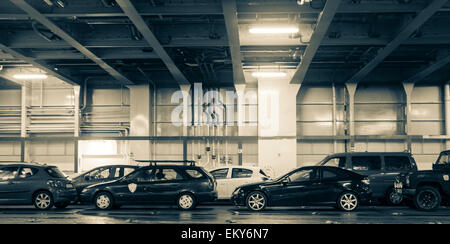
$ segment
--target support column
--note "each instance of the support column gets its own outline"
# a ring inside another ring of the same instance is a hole
[[[80,134],[80,86],[75,86],[73,87],[74,91],[74,137],[78,138]]]
[[[357,87],[357,83],[347,83],[345,84],[348,94],[348,102],[349,100],[348,109],[348,116],[349,114],[348,121],[348,134],[350,137],[350,151],[354,151],[355,149],[355,139],[354,141],[355,133],[355,125],[354,120],[355,122],[354,116],[355,118],[354,107],[354,98],[356,91]]]
[[[406,82],[402,83],[404,89],[405,95],[405,115],[406,119],[405,130],[405,134],[409,136],[410,135],[411,135],[412,131],[412,118],[411,114],[412,108],[411,104],[412,102],[412,94],[414,87],[414,83],[404,83]],[[412,143],[410,137],[408,137],[408,138],[406,142],[406,147],[409,152],[411,152],[411,145]]]
[[[29,153],[29,146],[30,142],[25,140],[27,136],[27,128],[29,124],[29,119],[27,115],[28,108],[31,106],[31,88],[26,86],[27,85],[22,85],[21,90],[21,136],[23,140],[21,143],[21,161],[27,161],[25,162],[31,161],[31,159]]]
[[[268,169],[276,177],[292,169],[297,167],[297,140],[296,107],[296,97],[300,88],[300,84],[290,84],[291,77],[283,78],[258,78],[258,142],[258,162],[260,167]]]
[[[150,96],[150,89],[149,85],[129,85],[128,87],[130,90],[130,136],[150,136],[151,125],[150,116],[150,110],[151,112],[150,103],[151,105]],[[129,144],[130,148],[130,152],[134,157],[135,160],[149,160],[151,155],[151,146],[150,141],[130,141]]]
[[[244,122],[245,118],[245,109],[244,105],[245,101],[245,92],[246,84],[235,84],[235,89],[237,97],[237,118],[236,118],[238,129],[238,136],[244,136],[245,134]]]
[[[448,138],[450,135],[450,86],[449,84],[445,84],[444,87],[444,97],[445,123],[445,133]],[[446,140],[446,148],[447,150],[450,149],[450,140]]]
[[[180,89],[182,93],[183,99],[182,104],[183,102],[183,136],[188,136],[188,132],[189,120],[190,116],[189,109],[190,103],[191,101],[189,93],[191,86],[192,85],[189,84],[185,85],[180,85]]]

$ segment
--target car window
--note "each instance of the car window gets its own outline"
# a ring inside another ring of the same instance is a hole
[[[386,156],[384,157],[385,163],[385,169],[388,170],[410,170],[412,166],[408,156]]]
[[[338,174],[328,169],[323,169],[322,174],[322,179],[334,179],[338,177]]]
[[[353,156],[352,159],[352,169],[358,171],[381,170],[381,160],[379,156]]]
[[[29,178],[37,174],[38,170],[39,169],[27,167],[23,167],[25,168],[21,168],[19,174],[19,178],[25,179],[23,178]]]
[[[210,172],[216,179],[223,179],[227,178],[228,172],[228,168],[224,168],[226,169],[220,169],[214,170]]]
[[[125,176],[131,173],[136,169],[131,167],[130,167],[127,167],[123,168],[123,175],[120,176]]]
[[[177,180],[181,180],[183,179],[182,175],[178,173],[175,169],[158,169],[156,173],[155,172],[156,181],[166,181]]]
[[[54,178],[66,178],[67,176],[56,167],[47,167],[49,168],[45,168],[46,173],[50,176]]]
[[[19,168],[17,167],[3,167],[5,168],[0,168],[0,180],[5,181],[5,180],[9,180],[15,178],[17,174]]]
[[[437,164],[445,165],[450,163],[450,155],[446,154],[447,153],[442,153],[437,162]]]
[[[253,171],[248,169],[238,168],[233,168],[232,171],[232,178],[248,178],[252,177]]]
[[[259,173],[264,176],[267,177],[269,176],[262,170],[260,170]]]
[[[317,175],[318,171],[315,169],[308,169],[304,170],[301,170],[296,172],[292,174],[288,177],[290,182],[301,182],[319,179],[318,174]]]
[[[325,166],[331,166],[335,167],[344,168],[346,167],[346,157],[334,157],[332,158],[331,158],[322,165]]]
[[[140,170],[135,173],[136,174],[130,175],[130,178],[134,179],[138,182],[144,183],[147,182],[151,182],[155,180],[155,176],[156,170],[154,169],[148,169],[144,170]]]
[[[85,178],[87,181],[102,180],[110,178],[111,174],[111,172],[113,168],[102,168],[95,170],[89,173]]]
[[[203,177],[205,176],[202,173],[195,169],[189,169],[184,171],[186,172],[186,173],[193,178],[198,179],[202,178]]]

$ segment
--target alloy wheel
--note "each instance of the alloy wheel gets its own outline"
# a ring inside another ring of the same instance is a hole
[[[46,209],[50,206],[51,202],[51,196],[46,193],[42,192],[38,194],[35,199],[36,206],[40,209]]]
[[[355,209],[358,205],[358,200],[355,194],[351,193],[346,193],[340,196],[339,203],[342,209],[346,211],[351,211]]]
[[[248,198],[248,206],[253,210],[257,211],[261,210],[265,207],[266,203],[266,200],[264,196],[260,193],[252,193]]]

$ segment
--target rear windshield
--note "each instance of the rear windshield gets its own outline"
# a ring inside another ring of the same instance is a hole
[[[49,176],[53,177],[54,178],[66,178],[67,176],[56,167],[49,167],[45,169],[45,170]]]
[[[193,178],[198,179],[206,177],[202,172],[196,169],[189,169],[185,170],[186,173]]]

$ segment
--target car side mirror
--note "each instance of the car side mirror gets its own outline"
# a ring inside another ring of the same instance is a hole
[[[91,179],[92,178],[88,175],[87,175],[85,176],[84,177],[84,181],[90,181]]]
[[[284,178],[281,182],[283,185],[287,185],[289,183],[289,179],[288,178]]]

